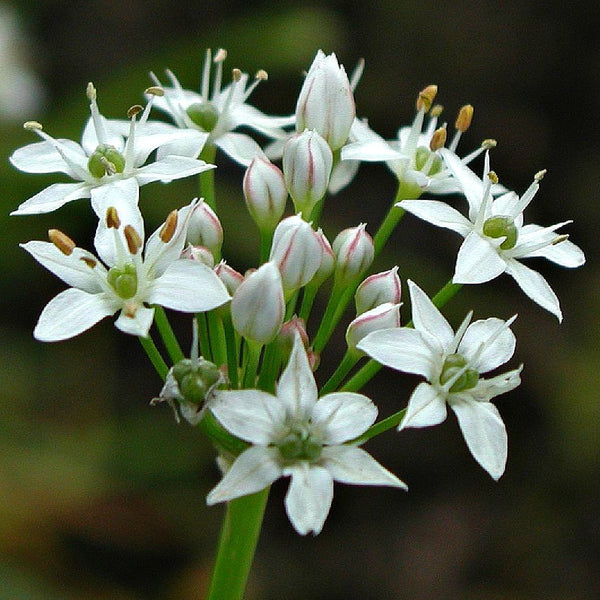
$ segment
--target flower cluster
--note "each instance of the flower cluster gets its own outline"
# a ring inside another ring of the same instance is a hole
[[[585,263],[582,251],[557,230],[570,221],[546,227],[523,223],[523,213],[539,190],[543,170],[521,196],[503,187],[490,167],[491,139],[462,157],[458,152],[459,141],[472,122],[473,106],[465,105],[459,111],[450,143],[434,84],[419,92],[413,124],[400,128],[396,140],[386,141],[357,115],[354,93],[363,65],[349,78],[334,54],[318,52],[301,88],[294,115],[268,116],[247,103],[252,90],[268,76],[260,70],[251,84],[249,76],[234,68],[230,84],[223,86],[225,51],[207,52],[199,92],[184,89],[174,74],[167,70],[168,88],[152,73],[153,86],[145,90],[146,105],[129,108],[127,121],[102,116],[93,84],[86,87],[91,113],[80,142],[52,137],[34,120],[24,125],[42,140],[16,150],[10,159],[14,167],[29,173],[65,173],[73,183],[54,183],[21,204],[12,214],[28,215],[53,211],[74,199],[89,198],[97,223],[94,254],[79,247],[60,229],[49,230],[50,241],[29,241],[21,247],[70,286],[46,304],[33,333],[41,341],[63,340],[84,332],[105,317],[118,313],[116,328],[138,337],[165,384],[153,403],[168,402],[179,418],[200,426],[217,448],[224,477],[208,495],[209,505],[258,493],[283,476],[291,478],[284,505],[292,524],[300,534],[320,533],[331,507],[334,482],[407,488],[407,486],[359,446],[387,429],[432,426],[445,421],[450,406],[473,458],[496,480],[505,472],[508,433],[492,399],[519,386],[522,366],[487,376],[512,359],[517,341],[511,327],[516,317],[473,320],[471,310],[455,332],[440,310],[463,284],[479,284],[507,272],[533,301],[562,320],[559,301],[547,281],[520,260],[539,256],[571,269]],[[401,317],[402,291],[399,265],[371,274],[371,266],[405,211],[463,236],[452,280],[432,299],[413,280],[407,280],[412,318]],[[352,223],[331,237],[319,226],[328,195],[351,183],[361,161],[384,161],[398,182],[398,192],[379,228]],[[209,171],[214,169],[218,149],[245,169],[240,199],[261,235],[255,263],[242,274],[221,258],[224,233]],[[198,174],[204,196],[167,215],[163,224],[146,241],[138,188],[153,181],[165,182]],[[359,392],[382,365],[420,378],[404,409],[376,424],[378,411],[372,400]],[[326,346],[339,323],[346,319],[346,353],[340,363],[323,370],[333,374],[319,389],[314,372],[330,360]],[[170,326],[165,308],[193,314],[194,336],[190,358],[185,357]],[[468,214],[443,201],[421,198],[427,194],[465,196]],[[482,154],[484,165],[481,180],[468,165]],[[152,106],[164,112],[174,123],[151,120]],[[241,126],[269,140],[265,148],[250,134],[237,131]],[[151,337],[159,334],[170,362],[163,357]],[[355,313],[348,319],[347,308],[354,302]]]

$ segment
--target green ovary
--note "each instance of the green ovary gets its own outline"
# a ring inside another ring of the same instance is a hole
[[[219,118],[219,111],[213,104],[209,102],[203,103],[195,103],[189,106],[186,110],[187,114],[193,122],[206,132],[211,132],[215,127]]]
[[[173,368],[173,376],[177,382],[181,395],[185,400],[194,404],[199,405],[204,401],[208,392],[219,380],[221,376],[219,369],[216,365],[202,358],[196,359],[184,359],[176,364]]]
[[[292,429],[288,435],[277,445],[284,460],[291,462],[301,460],[305,460],[309,462],[315,462],[320,458],[322,450],[322,445],[312,440],[309,434],[299,429]]]
[[[451,354],[446,357],[439,379],[440,384],[444,385],[466,367],[467,361],[461,354]],[[449,390],[452,393],[460,392],[465,390],[475,388],[479,379],[479,374],[477,370],[467,368],[453,383]]]
[[[418,171],[423,169],[432,155],[433,157],[431,164],[426,174],[427,175],[432,176],[440,172],[442,168],[442,162],[439,156],[424,146],[421,146],[416,149],[415,158],[415,166]]]
[[[518,230],[512,218],[508,216],[495,216],[486,220],[483,226],[483,233],[487,236],[492,238],[507,237],[501,244],[500,247],[503,250],[508,250],[514,248],[516,244],[518,236]]]
[[[88,170],[95,178],[100,178],[106,175],[111,175],[115,173],[122,173],[125,167],[125,158],[114,146],[106,144],[100,144],[88,159]]]
[[[117,267],[113,267],[108,271],[107,280],[110,285],[115,291],[118,296],[123,299],[129,299],[135,296],[137,292],[138,282],[137,273],[134,264],[127,264],[123,268]]]

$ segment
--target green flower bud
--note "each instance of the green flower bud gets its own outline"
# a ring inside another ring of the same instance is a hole
[[[206,132],[211,132],[215,127],[219,118],[219,111],[212,103],[208,102],[196,103],[190,105],[186,110],[187,114],[193,122]]]
[[[122,173],[125,167],[125,157],[113,146],[105,144],[100,144],[92,154],[88,161],[88,169],[93,176],[97,178],[101,178],[105,175],[111,175],[115,173]]]
[[[138,280],[135,265],[130,263],[121,268],[115,266],[110,268],[107,275],[107,280],[109,284],[115,291],[120,298],[127,299],[134,297],[137,292]]]
[[[440,384],[445,384],[467,365],[466,359],[461,354],[452,354],[447,356],[439,378]],[[453,384],[450,389],[450,393],[455,393],[474,388],[479,380],[479,373],[473,369],[466,369]]]
[[[518,231],[511,216],[495,216],[486,220],[483,226],[483,233],[487,236],[493,238],[506,237],[506,239],[501,243],[500,248],[506,250],[514,248],[516,244],[518,235]]]
[[[175,365],[172,370],[172,374],[179,388],[179,392],[183,399],[196,405],[202,404],[205,399],[207,394],[221,379],[221,374],[216,365],[202,358],[195,359],[183,359]]]

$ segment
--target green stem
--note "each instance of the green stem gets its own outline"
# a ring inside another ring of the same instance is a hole
[[[237,349],[238,345],[230,314],[223,317],[223,325],[226,343],[228,374],[232,389],[237,389],[239,385],[238,380],[238,370],[239,366]]]
[[[213,362],[219,367],[227,363],[227,350],[225,336],[222,319],[221,319],[214,310],[206,313],[207,326],[210,338],[210,343],[213,356]]]
[[[245,349],[244,366],[243,388],[248,389],[255,388],[256,380],[256,376],[260,359],[261,352],[263,345],[246,339]]]
[[[306,324],[309,318],[310,314],[319,286],[315,285],[310,285],[310,283],[303,289],[303,295],[299,315],[299,317],[303,319]]]
[[[216,212],[217,208],[216,204],[216,200],[214,180],[214,173],[215,169],[210,169],[199,174],[199,188],[201,197],[203,197],[206,203]],[[207,163],[214,164],[217,149],[215,145],[208,143],[204,146],[199,158]]]
[[[268,261],[270,254],[274,231],[272,230],[267,230],[259,229],[260,237],[260,263],[261,265]]]
[[[335,391],[339,385],[362,356],[362,354],[348,349],[336,370],[322,388],[320,394],[323,395]]]
[[[320,353],[326,344],[335,326],[333,319],[345,289],[339,286],[334,283],[334,285],[323,317],[313,343],[313,348],[315,352]]]
[[[432,299],[433,304],[437,307],[441,309],[449,300],[451,300],[462,287],[462,284],[455,284],[451,282],[453,281],[448,281],[445,285]]]
[[[162,306],[154,305],[155,311],[154,319],[158,330],[173,364],[177,363],[185,358],[185,356],[182,350],[170,324],[164,308]]]
[[[169,368],[162,357],[150,335],[146,337],[139,336],[138,338],[142,346],[149,358],[156,371],[163,381],[166,379]]]
[[[346,383],[341,389],[340,391],[351,392],[357,392],[377,374],[383,365],[371,359],[350,379]]]
[[[263,516],[269,493],[269,486],[263,490],[252,495],[244,496],[228,502],[226,514],[223,523],[217,556],[210,588],[207,600],[242,600],[248,577],[261,529]]]
[[[212,361],[212,356],[210,340],[210,336],[206,317],[206,313],[196,313],[196,318],[198,326],[200,352],[201,356],[207,360]]]
[[[374,437],[390,429],[399,425],[403,418],[406,412],[406,408],[405,408],[371,426],[366,432],[357,438],[351,441],[352,444],[361,444]]]

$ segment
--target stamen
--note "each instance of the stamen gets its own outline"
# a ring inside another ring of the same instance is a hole
[[[84,256],[79,258],[82,260],[86,265],[92,269],[96,268],[97,262],[97,261],[89,257]]]
[[[158,86],[152,86],[147,88],[144,92],[145,94],[150,95],[161,97],[165,94],[164,90],[161,86],[157,85]]]
[[[23,124],[23,128],[30,131],[39,131],[43,130],[43,128],[42,124],[36,121],[28,121]]]
[[[210,49],[207,49],[206,52],[201,85],[201,96],[203,102],[209,102],[210,80],[211,57],[211,53]]]
[[[87,96],[90,101],[90,109],[96,135],[99,144],[108,144],[108,137],[105,130],[102,116],[99,111],[96,98],[97,98],[96,90],[92,82],[89,82],[86,91]]]
[[[561,234],[556,237],[551,243],[551,245],[556,245],[568,240],[569,236],[569,234]]]
[[[64,255],[69,256],[72,254],[76,246],[75,242],[69,237],[58,229],[49,229],[48,232],[48,236],[50,240]]]
[[[353,93],[354,92],[362,76],[364,70],[365,62],[364,58],[360,58],[357,63],[352,73],[350,80],[350,87]]]
[[[496,147],[498,142],[494,139],[485,139],[482,143],[481,145],[484,149],[488,150]]]
[[[253,83],[245,90],[243,98],[244,103],[251,94],[261,81],[266,81],[268,78],[268,73],[264,70],[260,69],[256,74]],[[240,74],[241,76],[241,71]]]
[[[124,234],[129,252],[133,255],[137,254],[137,253],[142,246],[142,241],[139,235],[135,229],[130,225],[126,225],[123,232]]]
[[[547,171],[548,170],[544,169],[542,170],[541,170],[534,175],[534,179],[538,182],[542,180],[547,172]]]
[[[446,141],[447,133],[445,125],[436,130],[433,135],[430,141],[430,149],[434,152],[439,149],[443,147]]]
[[[499,180],[498,176],[497,175],[494,171],[489,171],[488,173],[488,177],[492,184],[497,184]]]
[[[106,214],[106,224],[108,228],[112,228],[117,229],[121,226],[121,222],[118,215],[117,209],[113,205],[107,209]]]
[[[437,94],[438,89],[437,85],[429,85],[420,91],[416,102],[416,107],[418,111],[422,110],[425,112],[429,111]]]
[[[223,49],[219,49],[217,52],[213,61],[216,65],[215,74],[213,84],[213,99],[217,97],[221,90],[223,69],[223,64],[227,56],[227,51]]]
[[[164,224],[159,233],[159,237],[165,244],[171,241],[176,230],[178,221],[178,214],[177,210],[172,210],[169,214],[166,219]]]
[[[431,118],[438,118],[441,114],[442,113],[444,108],[443,105],[439,104],[434,104],[436,105],[433,105],[429,112]]]
[[[455,123],[455,128],[459,131],[463,133],[468,130],[471,124],[474,110],[473,106],[469,104],[470,105],[464,105],[460,110]]]

